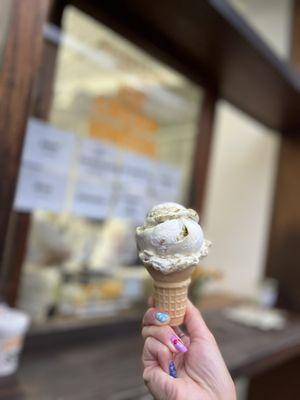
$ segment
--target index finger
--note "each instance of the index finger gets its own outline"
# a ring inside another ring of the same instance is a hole
[[[155,308],[149,308],[144,315],[143,322],[143,326],[154,325],[159,326],[166,325],[169,323],[170,319],[169,315],[166,313]]]

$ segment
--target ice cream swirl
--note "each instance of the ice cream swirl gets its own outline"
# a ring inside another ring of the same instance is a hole
[[[198,223],[199,219],[198,214],[194,210],[186,208],[176,203],[164,203],[152,208],[148,213],[144,225],[137,228],[136,233],[139,256],[141,260],[145,265],[150,266],[166,274],[184,269],[198,264],[201,258],[207,255],[210,242],[205,240],[201,226]]]

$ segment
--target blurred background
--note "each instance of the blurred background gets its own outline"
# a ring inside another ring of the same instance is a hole
[[[299,373],[300,369],[300,298],[299,294],[300,230],[299,200],[300,150],[299,134],[300,122],[300,1],[274,0],[187,1],[184,8],[180,1],[164,1],[154,5],[147,1],[39,0],[0,0],[0,155],[0,257],[1,261],[0,362],[4,377],[0,378],[0,399],[145,399],[151,399],[143,385],[140,362],[141,340],[139,336],[141,318],[153,283],[136,256],[135,230],[153,205],[167,201],[174,201],[196,209],[206,236],[213,244],[209,255],[195,270],[189,295],[202,311],[219,344],[228,366],[236,382],[240,399],[300,399]],[[19,367],[18,358],[26,331],[27,335]]]

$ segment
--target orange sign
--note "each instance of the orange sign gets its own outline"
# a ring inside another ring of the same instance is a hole
[[[152,157],[155,157],[157,149],[155,135],[158,129],[158,124],[153,120],[144,115],[140,110],[136,111],[124,102],[124,90],[120,96],[114,98],[98,97],[95,102],[89,125],[89,132],[92,137],[96,138],[100,138],[121,147],[134,152]],[[142,101],[141,98],[139,102],[135,99],[135,105],[140,106]],[[126,96],[130,96],[130,92],[126,91]]]

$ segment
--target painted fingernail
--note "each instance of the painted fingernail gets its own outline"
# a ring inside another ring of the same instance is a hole
[[[173,361],[170,361],[169,364],[169,375],[174,378],[177,378],[177,373],[175,365]]]
[[[187,351],[187,349],[183,343],[178,336],[174,335],[171,337],[171,341],[174,346],[176,350],[182,353],[188,352]]]
[[[158,312],[155,314],[155,318],[160,322],[163,323],[167,321],[169,317],[168,314],[160,312]]]

